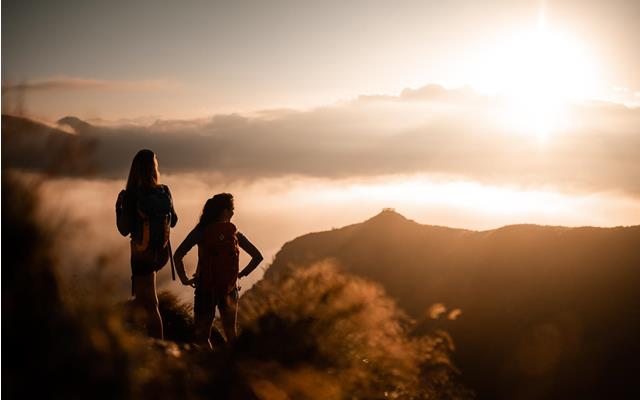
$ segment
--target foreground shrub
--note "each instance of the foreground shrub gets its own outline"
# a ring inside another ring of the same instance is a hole
[[[408,337],[411,322],[385,294],[381,287],[365,280],[341,274],[331,262],[323,262],[307,268],[291,269],[277,277],[262,281],[241,298],[240,320],[243,330],[237,346],[238,359],[250,366],[246,368],[256,390],[267,398],[272,394],[282,392],[293,398],[360,398],[365,399],[388,398],[461,398],[470,396],[458,381],[457,372],[450,360],[452,349],[450,338],[443,333],[416,338]]]

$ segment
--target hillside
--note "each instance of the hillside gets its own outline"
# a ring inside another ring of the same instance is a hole
[[[50,174],[71,175],[85,175],[95,173],[96,169],[96,161],[94,157],[98,143],[95,138],[71,134],[56,128],[26,118],[2,114],[2,158],[3,168],[11,167],[28,170],[33,170]]]
[[[334,259],[345,271],[380,283],[399,305],[419,321],[418,330],[445,329],[451,333],[457,346],[457,360],[470,386],[478,391],[481,398],[594,398],[629,394],[634,367],[640,355],[637,339],[640,335],[640,299],[637,295],[640,278],[640,226],[608,228],[581,227],[577,228],[525,225],[517,225],[481,232],[417,224],[390,210],[386,210],[370,220],[331,231],[304,235],[284,245],[264,277],[267,282],[286,272],[289,265],[301,268],[327,258]]]
[[[65,228],[38,217],[37,208],[42,198],[37,186],[25,184],[9,171],[2,170],[2,248],[11,250],[2,257],[2,341],[7,345],[3,354],[2,393],[6,398],[39,398],[46,387],[46,398],[145,399],[226,399],[230,400],[275,399],[473,399],[473,393],[460,382],[460,374],[451,361],[451,338],[443,331],[414,336],[406,316],[378,285],[340,272],[331,264],[320,264],[265,283],[251,296],[242,297],[239,319],[240,332],[237,342],[225,347],[222,335],[213,333],[214,350],[193,344],[193,309],[190,302],[180,303],[175,295],[159,293],[159,304],[164,326],[164,341],[144,337],[145,327],[131,301],[113,303],[103,296],[109,289],[109,283],[99,279],[89,288],[63,281],[58,266],[59,239]]]

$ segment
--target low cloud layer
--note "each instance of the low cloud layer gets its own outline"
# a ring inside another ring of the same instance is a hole
[[[269,110],[248,115],[228,114],[198,120],[176,121],[161,120],[149,125],[98,126],[73,118],[64,118],[59,122],[76,132],[72,139],[96,143],[92,156],[97,176],[121,178],[127,174],[133,156],[140,148],[152,148],[158,155],[161,171],[171,173],[200,172],[217,173],[231,180],[249,180],[290,175],[329,178],[359,177],[386,174],[438,174],[487,183],[552,188],[568,191],[594,192],[613,191],[640,196],[640,110],[609,103],[586,103],[564,108],[558,122],[543,139],[528,131],[536,121],[529,121],[533,112],[525,107],[515,111],[505,99],[481,96],[469,89],[448,90],[433,84],[419,89],[407,89],[398,96],[364,96],[351,101],[305,111],[287,110]],[[3,156],[10,155],[15,147],[3,137]]]
[[[166,80],[130,80],[132,81],[118,80],[90,79],[84,78],[61,76],[15,82],[3,82],[2,87],[3,94],[13,92],[44,91],[96,90],[123,91],[138,91],[161,90],[171,88],[177,85]]]

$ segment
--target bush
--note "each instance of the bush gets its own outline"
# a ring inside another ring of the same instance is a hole
[[[243,329],[237,347],[238,359],[250,366],[246,368],[257,391],[264,394],[282,392],[293,398],[462,398],[471,396],[458,381],[457,371],[450,362],[451,342],[446,334],[442,334],[413,338],[408,335],[412,323],[379,286],[364,280],[339,273],[331,262],[323,262],[307,268],[290,269],[277,277],[260,282],[241,299],[240,321]]]

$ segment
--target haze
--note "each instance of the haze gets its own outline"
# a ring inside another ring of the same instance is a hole
[[[99,143],[91,155],[97,170],[46,180],[44,209],[81,222],[68,234],[69,260],[85,259],[88,266],[101,254],[123,254],[115,261],[120,274],[127,270],[126,240],[117,235],[113,222],[113,204],[136,151],[146,147],[157,151],[163,181],[171,186],[181,220],[172,239],[179,243],[196,221],[204,201],[216,192],[230,191],[238,197],[236,224],[271,258],[284,243],[301,234],[361,222],[388,206],[421,223],[482,230],[517,223],[612,226],[640,224],[640,42],[640,3],[622,1],[542,1],[358,2],[133,2],[94,4],[78,1],[55,2],[21,1],[2,5],[2,113],[28,118]],[[3,159],[20,160],[25,156],[3,134]],[[19,165],[29,179],[46,171],[45,165]]]

